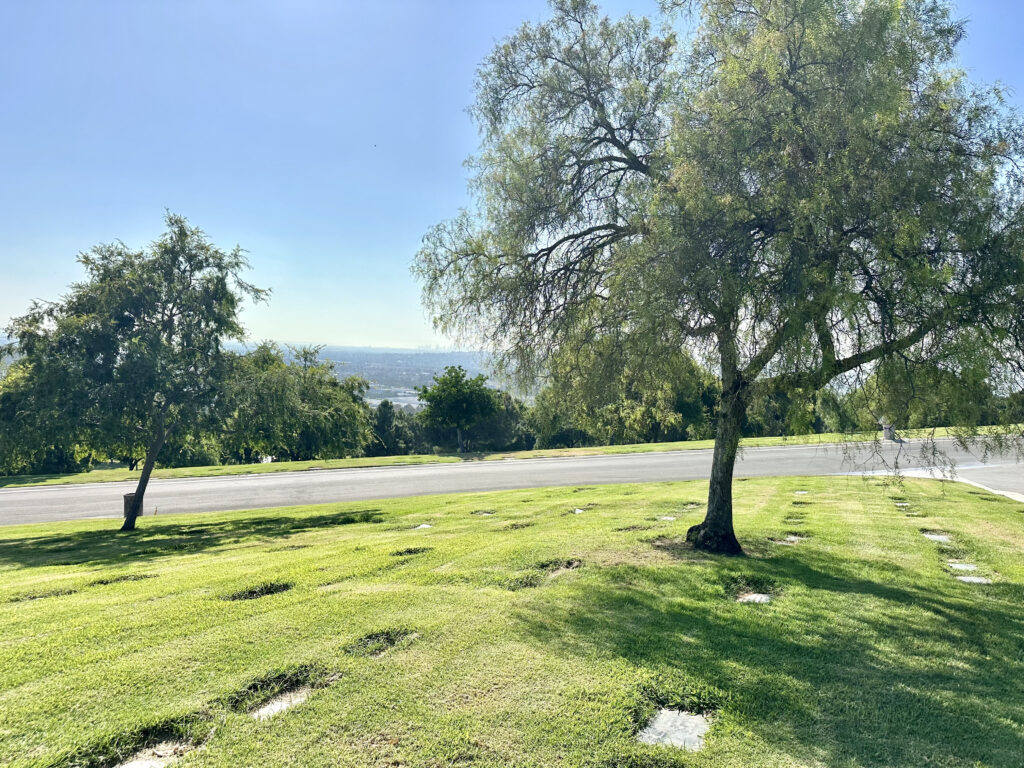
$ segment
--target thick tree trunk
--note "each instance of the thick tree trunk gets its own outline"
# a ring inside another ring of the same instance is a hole
[[[461,455],[464,451],[463,437],[461,428],[457,428],[457,433],[458,451]]]
[[[732,510],[732,489],[734,465],[738,450],[742,424],[746,404],[741,394],[734,392],[723,396],[718,419],[706,517],[703,522],[690,528],[687,533],[687,539],[698,549],[720,554],[739,555],[744,553],[734,533]]]
[[[160,429],[158,435],[147,451],[140,479],[135,492],[133,501],[120,530],[124,532],[135,530],[136,518],[142,513],[144,496],[148,483],[158,455],[166,440],[167,434],[166,429]]]

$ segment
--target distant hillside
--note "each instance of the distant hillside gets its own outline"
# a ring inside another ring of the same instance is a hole
[[[431,383],[434,375],[442,372],[446,366],[461,366],[472,376],[487,372],[484,368],[483,355],[477,352],[347,347],[324,347],[320,356],[336,363],[338,376],[360,375],[372,383],[368,399],[375,404],[384,398],[403,405],[416,405],[417,399],[414,388]]]

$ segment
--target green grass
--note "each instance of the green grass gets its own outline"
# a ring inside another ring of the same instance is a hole
[[[713,439],[664,443],[651,443],[559,449],[547,449],[511,452],[456,454],[429,454],[248,464],[156,469],[152,475],[157,478],[183,478],[385,466],[469,461],[567,457],[574,456],[623,454],[712,449],[714,445]],[[0,488],[126,481],[137,481],[141,472],[116,466],[76,474],[0,476]],[[853,441],[869,441],[878,439],[881,433],[846,434],[841,432],[817,434],[743,439],[743,447],[772,447],[789,445],[832,444]],[[904,436],[947,436],[948,429],[905,431]]]
[[[15,766],[105,765],[143,744],[173,733],[203,744],[177,766],[591,766],[612,767],[956,766],[1020,767],[1024,744],[1024,506],[962,485],[908,479],[902,488],[860,478],[785,478],[737,482],[737,524],[748,558],[707,557],[686,548],[681,536],[701,515],[706,485],[690,483],[552,489],[146,519],[136,535],[118,536],[108,520],[3,528],[0,538],[0,764]],[[634,735],[659,704],[712,711],[715,723],[700,754],[638,744]],[[246,716],[270,695],[300,683],[313,686],[307,702],[265,721]],[[944,566],[948,557],[968,558],[996,582],[988,587],[960,584]],[[750,587],[776,595],[770,605],[738,605],[732,597]],[[921,528],[949,531],[954,544],[943,547],[922,537]],[[769,542],[791,531],[810,537],[793,547]]]

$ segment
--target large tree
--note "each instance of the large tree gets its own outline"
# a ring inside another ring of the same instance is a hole
[[[12,321],[8,333],[15,341],[18,358],[15,363],[33,384],[36,408],[19,412],[22,420],[58,411],[63,418],[46,425],[34,424],[33,430],[65,431],[65,422],[73,426],[75,436],[94,449],[114,455],[140,450],[145,457],[133,504],[127,512],[122,530],[132,530],[142,509],[145,491],[159,454],[172,435],[218,417],[232,357],[223,347],[226,339],[243,339],[239,313],[244,298],[260,299],[266,294],[241,278],[247,263],[241,250],[221,251],[180,215],[166,215],[167,231],[147,248],[134,250],[119,242],[98,246],[77,257],[87,276],[58,301],[34,304],[27,314]]]
[[[662,3],[692,11],[693,31],[684,45],[667,26],[657,33],[646,18],[603,19],[588,0],[554,0],[552,20],[524,26],[496,48],[480,70],[474,114],[482,128],[482,150],[472,162],[475,206],[428,232],[415,266],[439,328],[481,340],[521,374],[542,370],[553,357],[615,333],[655,356],[682,347],[716,369],[721,383],[706,519],[687,533],[694,546],[715,552],[740,553],[732,521],[732,476],[744,414],[759,391],[785,391],[805,396],[840,378],[865,377],[882,362],[896,360],[911,366],[942,360],[955,374],[958,362],[948,354],[967,338],[986,347],[994,368],[1019,375],[1024,338],[1024,217],[1021,202],[1022,129],[996,89],[975,87],[954,66],[955,47],[965,32],[943,0],[711,0]]]

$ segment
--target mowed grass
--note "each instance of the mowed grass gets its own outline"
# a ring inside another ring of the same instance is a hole
[[[171,733],[199,745],[175,766],[715,766],[1021,766],[1024,745],[1024,505],[953,483],[908,480],[902,487],[859,478],[784,478],[737,482],[737,524],[748,558],[709,557],[686,548],[682,534],[702,516],[705,483],[684,483],[518,491],[142,520],[136,535],[118,536],[109,520],[4,528],[0,540],[0,764],[16,766],[107,765]],[[634,736],[660,705],[710,712],[714,722],[702,752],[638,744]],[[307,701],[266,720],[248,716],[272,694],[302,682],[313,686]],[[974,562],[993,585],[961,584],[945,564],[952,558]],[[750,589],[772,593],[770,605],[736,604],[735,594]],[[949,532],[950,546],[925,540],[921,529]],[[791,547],[771,542],[792,532],[807,537]]]
[[[481,461],[665,452],[714,449],[714,439],[677,442],[636,444],[486,453],[448,454],[427,454],[279,462],[156,469],[153,473],[154,478],[183,478],[373,467],[418,464],[453,463],[464,461]],[[87,472],[68,474],[0,476],[0,488],[129,481],[138,481],[141,470],[130,470],[125,467],[103,467]],[[741,445],[748,448],[877,441],[882,435],[878,433],[827,433],[791,436],[745,438]],[[916,430],[901,433],[904,438],[943,438],[952,434],[948,428],[933,430]]]

